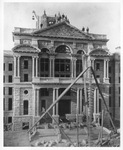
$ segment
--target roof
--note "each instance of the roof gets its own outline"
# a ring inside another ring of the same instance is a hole
[[[111,55],[108,50],[109,49],[98,48],[94,50],[89,53],[90,56],[103,56],[101,57],[110,56]]]
[[[13,56],[13,52],[10,50],[4,50],[3,52],[4,56]]]
[[[31,45],[27,44],[20,44],[16,46],[11,50],[14,52],[18,52],[31,53],[39,53],[40,51],[40,49]]]
[[[27,29],[27,33],[26,30],[22,30],[22,28],[19,32],[19,30],[16,30],[12,33],[15,35],[25,35],[37,37],[46,37],[63,38],[76,39],[93,40],[103,40],[107,41],[106,35],[99,35],[87,33],[82,31],[75,27],[71,25],[67,22],[66,21],[62,21],[62,22],[47,27],[42,29],[33,30],[31,31],[33,32],[28,32],[32,30],[28,30]]]

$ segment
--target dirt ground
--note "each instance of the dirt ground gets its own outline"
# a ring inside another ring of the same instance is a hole
[[[9,131],[5,131],[4,134],[4,141],[3,145],[5,146],[14,147],[21,147],[22,146],[27,147],[31,146],[29,141],[28,138],[29,140],[28,135],[26,131],[16,132]]]
[[[2,145],[9,147],[22,147],[20,146],[26,147],[35,146],[35,143],[38,141],[44,141],[42,140],[46,141],[57,140],[58,138],[57,134],[56,133],[55,129],[38,129],[36,135],[33,137],[31,142],[29,142],[29,140],[28,136],[27,131],[16,132],[8,131],[4,132],[4,144]],[[75,129],[72,130],[66,129],[64,131],[73,143],[77,141],[77,130]],[[83,139],[87,139],[87,134],[85,130],[83,129],[79,129],[79,139],[80,143]],[[98,139],[98,135],[100,130],[101,129],[95,128],[93,130],[93,140],[94,140]],[[67,145],[64,143],[60,143],[54,146],[58,147],[64,147]],[[104,130],[103,132],[103,136],[107,136],[106,132]],[[63,137],[62,138],[66,139],[65,136]],[[69,141],[68,138],[67,141]],[[61,135],[63,136],[63,134]]]

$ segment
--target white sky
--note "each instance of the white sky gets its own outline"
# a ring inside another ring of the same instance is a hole
[[[84,26],[85,27],[89,27],[91,33],[100,34],[106,34],[109,40],[108,44],[107,44],[110,51],[112,52],[114,51],[116,47],[121,46],[120,43],[120,29],[121,24],[120,19],[121,21],[120,10],[120,3],[113,3],[115,2],[109,3],[82,3],[84,2],[78,3],[71,3],[73,2],[65,3],[49,3],[51,2],[45,3],[23,3],[18,2],[16,3],[4,3],[4,50],[9,50],[14,46],[12,38],[12,32],[14,29],[14,27],[35,28],[35,21],[32,20],[32,11],[35,10],[37,14],[38,15],[42,15],[45,9],[47,15],[53,16],[57,13],[58,15],[58,12],[63,13],[69,18],[71,24],[76,27],[80,29]]]

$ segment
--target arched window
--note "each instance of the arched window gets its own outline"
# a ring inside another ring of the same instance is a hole
[[[23,113],[24,115],[28,115],[28,100],[24,100],[23,105]]]
[[[55,51],[55,52],[60,53],[71,53],[70,48],[68,46],[64,45],[61,45],[57,47]]]
[[[50,52],[49,51],[47,48],[43,48],[42,47],[41,52],[46,53]]]
[[[84,51],[83,50],[79,50],[78,49],[77,54],[84,54]]]

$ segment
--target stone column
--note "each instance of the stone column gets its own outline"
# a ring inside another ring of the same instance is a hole
[[[55,101],[55,88],[53,88],[53,104]],[[53,111],[53,117],[55,114],[55,106],[54,104]]]
[[[33,116],[36,116],[36,108],[35,110],[36,105],[34,104],[36,104],[37,94],[36,89],[34,89],[34,94],[33,107]]]
[[[55,58],[54,56],[52,60],[53,64],[52,67],[53,65],[53,71],[52,69],[53,72],[52,77],[53,77],[56,75],[54,74],[55,70]]]
[[[39,116],[39,89],[37,89],[37,95],[36,93],[37,97],[37,116]]]
[[[94,63],[95,59],[91,59],[91,65],[94,70]]]
[[[56,88],[56,96],[55,100],[57,100],[58,96],[58,88]],[[56,105],[56,115],[58,115],[58,102]]]
[[[97,88],[96,92],[97,92],[96,96],[97,94],[97,113],[99,113],[99,90]]]
[[[76,111],[76,117],[78,117],[80,116],[78,116],[77,115],[78,114],[79,115],[79,100],[80,96],[79,98],[80,94],[79,96],[79,90],[81,89],[77,88],[77,104]],[[77,122],[77,118],[76,119]]]
[[[109,78],[109,61],[107,59],[107,73],[106,78]]]
[[[78,113],[82,114],[83,109],[82,100],[82,89],[80,89],[80,112]]]
[[[16,75],[17,68],[16,64],[17,66],[16,61],[16,56],[14,56],[14,77],[16,77],[17,73]]]
[[[20,55],[18,58],[18,77],[20,77]]]
[[[38,77],[38,57],[36,57],[36,77]]]
[[[94,113],[98,112],[97,111],[97,97],[96,96],[97,92],[96,89],[97,91],[97,87],[94,92]]]
[[[59,122],[58,108],[58,102],[53,108],[53,116],[57,123]],[[53,101],[54,103],[57,98],[58,96],[58,88],[53,88]],[[53,119],[52,121],[54,123],[55,123]]]
[[[74,74],[74,78],[76,78],[76,59],[74,59],[73,62],[74,69],[73,70]]]
[[[105,83],[106,73],[106,60],[104,58],[104,78],[103,79]]]
[[[49,58],[50,62],[50,77],[54,77],[54,59],[55,57],[54,56],[50,56]]]
[[[74,68],[73,70],[74,66],[74,63],[72,58],[71,61],[71,78],[75,77],[74,76]]]
[[[49,60],[50,62],[50,70],[49,77],[53,76],[52,75],[51,68],[52,64],[52,60],[50,56]]]
[[[34,72],[35,70],[34,68],[35,64],[34,66],[35,59],[36,58],[32,57],[32,78],[34,78]]]

